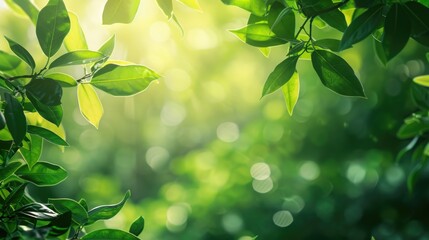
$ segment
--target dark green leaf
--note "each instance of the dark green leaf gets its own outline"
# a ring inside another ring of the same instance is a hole
[[[62,89],[58,82],[55,81],[51,79],[43,78],[36,78],[31,80],[29,84],[25,86],[27,92],[30,92],[32,96],[42,103],[49,106],[55,106],[61,104],[62,90]]]
[[[369,8],[377,4],[382,4],[382,1],[380,0],[354,0],[356,8]]]
[[[378,28],[382,22],[384,17],[382,16],[383,10],[383,5],[378,5],[370,8],[351,22],[351,23],[345,31],[341,41],[340,50],[343,50],[349,48],[354,44],[364,39]]]
[[[305,42],[303,41],[301,41],[295,44],[291,45],[291,47],[288,53],[288,56],[290,56],[298,53],[303,50],[305,46]]]
[[[337,52],[339,51],[340,44],[340,40],[334,39],[321,39],[313,42],[314,45],[320,47],[324,49],[328,49],[332,51]]]
[[[34,134],[35,134],[55,144],[63,146],[68,146],[68,144],[62,137],[50,130],[42,127],[30,125],[28,125],[28,132]]]
[[[18,58],[14,56],[0,50],[0,71],[7,71],[12,70],[18,67],[21,62],[22,61]]]
[[[42,138],[38,136],[34,135],[32,135],[29,140],[28,145],[26,146],[21,147],[19,151],[20,151],[23,157],[31,169],[38,161],[41,155],[43,144]]]
[[[89,210],[88,206],[85,199],[84,200],[83,198],[79,200],[79,204],[87,211]]]
[[[285,44],[287,41],[276,36],[276,34],[271,30],[270,26],[266,23],[257,23],[251,24],[243,28],[235,30],[230,31],[235,34],[239,39],[248,44],[253,46],[260,47],[267,47]]]
[[[101,60],[105,58],[105,57],[102,53],[89,50],[76,50],[78,51],[68,52],[61,56],[56,59],[50,64],[49,68],[53,68],[63,66],[77,65],[81,65],[96,62]]]
[[[397,133],[397,137],[401,139],[404,139],[421,135],[426,132],[429,131],[429,119],[415,116],[406,119],[405,122],[400,128]]]
[[[56,125],[59,126],[62,120],[63,112],[62,107],[61,105],[53,106],[49,106],[42,103],[30,93],[28,92],[27,91],[27,96],[28,98],[36,109],[37,111],[43,118]]]
[[[72,222],[72,212],[71,214],[70,210],[59,215],[48,224],[47,226],[49,229],[49,236],[52,237],[58,237],[67,233],[69,230],[71,226]]]
[[[41,10],[38,16],[36,27],[36,34],[40,45],[44,53],[48,57],[53,56],[59,49],[62,45],[63,41],[70,29],[70,21],[67,10],[62,0],[49,0],[48,4]]]
[[[141,216],[135,220],[132,224],[130,228],[129,232],[136,236],[140,235],[141,233],[144,229],[145,221],[143,217]]]
[[[331,9],[335,6],[331,0],[300,0],[299,2],[301,10],[304,15],[308,17],[313,17],[321,14],[326,12],[327,9]]]
[[[67,172],[61,166],[55,165],[51,163],[45,162],[37,162],[30,171],[29,167],[26,165],[23,166],[14,173],[21,178],[29,181],[33,183],[38,186],[50,186],[55,185],[65,180],[67,176]]]
[[[402,149],[400,151],[397,155],[396,158],[396,162],[399,162],[405,155],[405,154],[414,148],[419,139],[419,137],[416,137],[412,139],[407,146],[406,146]]]
[[[259,16],[263,16],[265,14],[266,10],[266,6],[264,2],[265,1],[257,0],[222,0],[223,3],[229,5],[233,5],[239,7],[252,13]]]
[[[330,26],[342,32],[344,32],[347,27],[347,23],[344,14],[338,9],[336,9],[322,14],[321,13],[320,18]]]
[[[81,238],[83,240],[139,240],[139,238],[127,232],[115,229],[101,229],[89,233]]]
[[[407,42],[411,32],[411,24],[406,10],[402,4],[393,4],[390,9],[388,13],[385,21],[384,30],[384,36],[382,42],[384,52],[388,61],[398,54],[405,46]]]
[[[328,88],[339,94],[347,96],[354,96],[365,97],[364,91],[360,82],[356,76],[353,70],[344,59],[328,51],[320,50],[315,50],[311,56],[313,66],[316,72],[324,85]]]
[[[20,145],[25,136],[27,129],[27,125],[25,116],[20,102],[8,93],[4,93],[6,105],[4,113],[6,121],[7,126],[13,138],[16,145]]]
[[[373,41],[374,45],[374,49],[377,57],[383,65],[386,65],[387,63],[387,59],[386,55],[384,51],[383,45],[378,40],[374,39]]]
[[[71,199],[63,198],[59,199],[49,199],[49,203],[53,204],[55,208],[58,212],[63,213],[70,211],[72,214],[72,220],[77,224],[80,226],[84,225],[87,221],[88,219],[88,215],[87,210],[83,207],[77,202]]]
[[[111,205],[104,205],[96,207],[92,209],[88,212],[89,217],[88,222],[84,225],[89,225],[99,220],[104,220],[109,219],[115,216],[122,208],[127,200],[130,196],[130,191],[127,191],[123,199],[119,203]]]
[[[34,69],[36,65],[34,60],[30,53],[23,47],[9,38],[5,37],[8,42],[11,49],[15,54],[29,65],[31,69]]]
[[[59,73],[53,73],[45,75],[45,79],[51,79],[59,83],[61,87],[73,87],[77,86],[77,83],[75,79],[71,76],[64,73]]]
[[[7,4],[11,2],[17,5],[30,19],[33,23],[34,24],[36,24],[39,12],[39,10],[34,6],[30,0],[6,0]]]
[[[42,220],[50,220],[54,219],[59,216],[58,215],[58,214],[43,204],[35,202],[36,203],[31,203],[20,208],[15,211],[18,215],[31,218],[33,219]]]
[[[169,19],[171,18],[173,13],[173,9],[172,0],[157,0],[157,3],[159,7],[160,7],[163,12],[168,18]]]
[[[23,183],[18,186],[19,187],[14,188],[14,189],[7,197],[4,202],[4,205],[8,205],[15,204],[21,201],[22,198],[25,192],[25,189],[27,185],[27,183]]]
[[[6,179],[17,171],[23,164],[24,163],[18,162],[10,162],[4,167],[1,166],[0,169],[0,181],[2,181]]]
[[[299,58],[298,56],[293,56],[284,60],[284,61],[277,65],[273,71],[268,77],[267,81],[265,83],[262,94],[262,97],[277,90],[289,81],[296,69],[296,65]]]
[[[138,65],[133,65],[121,66],[113,64],[108,64],[95,73],[92,79],[91,84],[96,87],[110,94],[117,96],[127,96],[135,94],[140,92],[146,89],[153,80],[158,78],[160,76],[150,69],[146,67]]]
[[[407,14],[411,21],[412,30],[411,31],[411,36],[417,41],[422,44],[426,46],[429,46],[429,8],[425,6],[420,3],[412,1],[406,3],[405,8],[407,8],[408,12],[408,14]]]
[[[415,105],[421,109],[426,111],[429,110],[429,89],[425,87],[419,85],[413,84],[411,87],[411,93],[412,99]]]
[[[0,112],[0,130],[4,129],[6,126],[6,120],[4,116],[3,112]]]
[[[273,32],[279,37],[286,40],[290,40],[294,39],[295,35],[295,16],[293,10],[290,8],[283,8],[281,4],[277,3],[272,6],[268,15],[268,24]]]
[[[129,23],[132,22],[137,12],[140,2],[140,0],[108,0],[104,8],[102,17],[103,19],[103,24],[125,23]]]

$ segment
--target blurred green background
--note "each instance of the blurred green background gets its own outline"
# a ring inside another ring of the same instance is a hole
[[[91,49],[96,49],[114,33],[117,41],[113,57],[145,65],[158,72],[163,77],[143,93],[130,98],[117,98],[98,91],[106,112],[98,130],[88,124],[78,110],[75,89],[66,89],[63,99],[65,112],[63,121],[70,147],[62,151],[46,142],[42,159],[58,163],[69,171],[69,178],[57,187],[33,190],[42,201],[50,197],[86,198],[90,206],[118,202],[127,189],[132,189],[132,198],[114,219],[96,224],[125,230],[136,217],[143,215],[146,221],[143,239],[279,239],[369,239],[372,235],[379,239],[429,239],[428,191],[429,175],[426,169],[420,177],[412,194],[406,188],[406,177],[412,166],[409,155],[400,162],[395,162],[396,155],[407,142],[397,140],[395,135],[404,118],[416,109],[409,98],[410,78],[428,72],[421,45],[411,42],[401,55],[384,67],[376,59],[371,41],[367,41],[341,54],[351,63],[363,83],[368,99],[342,97],[323,87],[308,61],[300,61],[301,94],[293,116],[289,118],[282,94],[278,92],[260,99],[264,80],[286,54],[287,47],[273,48],[270,57],[266,58],[257,49],[244,44],[226,30],[243,27],[247,21],[247,13],[237,8],[223,5],[220,0],[200,1],[202,12],[192,10],[175,1],[175,13],[184,30],[184,35],[175,23],[166,19],[154,0],[143,0],[133,24],[106,26],[101,25],[103,0],[69,1],[65,3],[69,10],[77,13]],[[13,13],[2,4],[0,27],[2,34],[13,38],[44,60],[30,21]],[[336,32],[323,29],[318,33],[335,37]],[[9,51],[3,38],[0,48]],[[43,6],[47,1],[35,1],[38,6]],[[82,73],[82,69],[74,68],[75,74]]]

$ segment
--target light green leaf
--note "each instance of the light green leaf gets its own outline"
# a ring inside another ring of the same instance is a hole
[[[60,166],[51,163],[45,162],[37,162],[30,171],[29,167],[26,165],[23,166],[14,173],[21,178],[29,181],[33,183],[38,186],[52,186],[57,184],[65,180],[67,176],[67,172]]]
[[[276,34],[271,30],[270,26],[266,23],[258,22],[260,23],[250,24],[243,28],[235,30],[230,31],[235,34],[239,39],[248,44],[253,46],[260,47],[268,47],[278,45],[285,44],[287,41],[276,36]]]
[[[64,40],[64,45],[69,52],[79,50],[87,50],[88,48],[87,42],[83,31],[80,25],[77,15],[71,12],[68,12],[70,20],[70,30]]]
[[[99,127],[99,123],[104,111],[101,103],[99,99],[97,94],[92,86],[88,84],[79,84],[77,88],[78,102],[80,111],[87,121],[97,128]]]
[[[115,35],[114,35],[108,39],[100,48],[98,51],[98,52],[102,53],[106,58],[110,57],[114,49],[115,43]]]
[[[105,57],[102,53],[94,51],[88,50],[77,50],[75,51],[66,53],[56,59],[50,64],[49,68],[53,68],[63,66],[77,65],[81,65],[96,62],[101,60],[105,58]]]
[[[258,16],[263,16],[266,12],[266,7],[264,1],[258,0],[222,0],[223,3],[229,5],[233,5],[239,7],[252,13]]]
[[[115,216],[122,208],[127,200],[130,196],[131,195],[129,190],[128,190],[125,195],[124,197],[119,203],[110,205],[104,205],[96,207],[92,209],[88,212],[89,217],[88,222],[84,225],[89,225],[99,220],[104,220],[109,219]]]
[[[27,123],[29,127],[29,132],[38,135],[43,138],[55,144],[63,146],[68,146],[68,143],[65,141],[66,137],[64,129],[62,126],[63,125],[57,126],[46,120],[42,117],[37,112],[31,113],[33,112],[26,112]]]
[[[132,224],[130,228],[129,232],[136,236],[140,235],[141,233],[144,229],[145,221],[143,217],[141,216],[135,220]]]
[[[14,140],[15,145],[20,145],[25,136],[27,129],[26,117],[25,117],[22,106],[18,100],[8,93],[4,93],[4,96],[6,104],[4,114],[6,121],[7,126]]]
[[[108,64],[95,73],[93,78],[90,83],[94,86],[110,94],[117,96],[126,96],[133,95],[142,91],[146,89],[151,82],[160,77],[155,72],[148,68],[140,65],[133,65],[121,66],[113,64]]]
[[[173,13],[173,9],[172,0],[157,0],[157,3],[159,7],[160,7],[163,12],[167,17],[169,20],[172,17]]]
[[[121,230],[113,229],[101,229],[89,233],[81,238],[83,240],[139,240],[139,238],[127,232]]]
[[[267,81],[265,82],[262,94],[262,97],[275,91],[281,87],[289,81],[293,75],[296,69],[296,65],[299,58],[298,56],[293,56],[286,59],[275,67],[275,69],[270,74],[268,77]]]
[[[413,81],[418,84],[425,87],[429,87],[429,75],[421,75],[423,76],[418,76],[413,78]]]
[[[40,45],[44,53],[47,57],[51,57],[58,51],[62,44],[64,39],[68,33],[70,29],[70,21],[67,10],[62,0],[50,0],[46,6],[40,11],[37,21],[36,28],[36,34]]]
[[[300,86],[299,74],[296,71],[292,76],[290,80],[282,87],[282,91],[285,99],[288,112],[290,116],[292,116],[294,108],[299,98]]]
[[[140,0],[108,0],[104,8],[102,17],[103,19],[103,24],[108,25],[108,24],[121,23],[128,23],[132,22],[137,12],[140,2]]]
[[[43,142],[42,138],[36,135],[33,135],[29,136],[29,144],[26,146],[21,147],[19,151],[30,168],[30,169],[39,161],[42,151],[43,146]]]
[[[328,88],[341,95],[350,96],[354,96],[365,97],[362,85],[354,73],[353,69],[349,66],[347,62],[340,57],[328,51],[320,50],[315,50],[311,56],[312,63],[315,70],[323,84]]]
[[[34,6],[30,0],[6,0],[6,3],[16,12],[20,14],[26,14],[34,24],[36,24],[39,12],[39,10]]]
[[[11,49],[17,56],[27,63],[30,67],[30,68],[34,70],[35,66],[35,62],[33,58],[29,52],[23,47],[9,38],[5,37],[8,42]]]
[[[0,71],[7,71],[12,70],[18,67],[21,62],[22,61],[18,58],[14,56],[0,50]]]
[[[65,198],[58,198],[56,199],[49,199],[49,203],[53,204],[56,210],[60,213],[64,213],[68,211],[72,212],[72,220],[77,224],[81,226],[85,224],[86,223],[88,219],[88,215],[87,210],[74,200]]]
[[[64,73],[56,72],[57,73],[52,73],[45,75],[46,80],[47,79],[51,79],[59,83],[61,87],[73,87],[77,86],[77,83],[75,79],[71,76]]]
[[[196,10],[201,10],[201,8],[198,2],[198,0],[177,0],[187,6]]]

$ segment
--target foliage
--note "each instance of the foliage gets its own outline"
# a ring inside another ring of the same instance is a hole
[[[159,77],[156,73],[147,67],[135,64],[119,64],[109,59],[114,47],[114,37],[110,38],[98,51],[88,50],[85,38],[76,16],[68,12],[63,0],[50,0],[40,11],[29,1],[8,1],[11,7],[25,12],[35,25],[35,32],[40,47],[45,55],[45,62],[36,62],[32,54],[21,45],[10,38],[6,39],[13,54],[0,51],[0,87],[1,95],[0,130],[0,204],[1,208],[0,221],[0,238],[5,239],[92,239],[105,239],[107,235],[112,239],[138,239],[137,235],[142,232],[144,224],[143,218],[136,219],[129,233],[121,230],[109,229],[101,229],[85,234],[84,228],[100,220],[110,219],[119,212],[130,195],[129,190],[118,204],[102,205],[89,209],[85,199],[78,201],[65,198],[51,198],[48,203],[42,203],[33,199],[26,189],[31,184],[40,187],[57,185],[67,178],[67,171],[62,167],[49,162],[39,160],[43,149],[43,142],[47,141],[60,146],[68,146],[62,123],[63,118],[62,97],[64,88],[77,88],[78,100],[81,113],[91,124],[97,127],[103,114],[103,108],[94,87],[112,95],[129,96],[145,90],[151,82]],[[109,19],[120,17],[119,21],[128,21],[120,11],[120,16],[110,13],[119,7],[124,11],[136,11],[132,4],[128,10],[109,1],[103,18],[105,23],[109,23]],[[79,76],[71,76],[65,73],[75,65],[85,73]],[[60,50],[63,44],[67,47],[67,53]]]

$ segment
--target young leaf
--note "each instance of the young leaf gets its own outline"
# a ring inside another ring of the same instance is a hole
[[[429,75],[421,75],[423,76],[418,76],[413,78],[413,81],[418,84],[425,87],[429,87]]]
[[[229,5],[233,5],[239,7],[252,13],[258,16],[263,16],[266,12],[266,6],[264,2],[265,1],[257,0],[222,0],[223,3]]]
[[[86,50],[89,48],[88,47],[84,33],[79,23],[78,17],[74,13],[70,12],[69,11],[70,25],[70,30],[64,40],[64,45],[69,52],[79,50]]]
[[[4,167],[0,167],[0,181],[2,181],[6,179],[10,176],[15,173],[15,171],[19,169],[23,164],[24,163],[18,162],[10,162]]]
[[[127,191],[124,197],[119,203],[111,205],[104,205],[96,207],[92,209],[88,212],[89,217],[88,222],[84,225],[89,225],[99,220],[104,220],[109,219],[115,216],[122,208],[127,200],[130,196],[130,191]]]
[[[230,31],[235,34],[239,39],[248,44],[257,47],[267,47],[285,44],[287,41],[276,36],[276,34],[271,30],[270,26],[266,23],[257,23],[253,24],[250,24],[243,28],[235,30]]]
[[[392,5],[387,15],[384,26],[384,36],[382,42],[383,47],[385,55],[388,61],[398,54],[405,46],[409,38],[411,31],[411,24],[406,10],[401,4],[397,3]]]
[[[30,138],[28,146],[24,146],[20,148],[20,152],[24,159],[27,163],[30,168],[30,169],[37,163],[40,158],[43,146],[43,143],[42,138],[36,135],[31,135]]]
[[[73,87],[77,86],[77,83],[75,79],[71,76],[64,73],[56,72],[54,73],[52,73],[45,75],[46,80],[47,79],[51,79],[59,83],[61,87]]]
[[[48,121],[47,121],[36,112],[32,113],[28,112],[26,112],[27,121],[29,126],[29,133],[32,133],[38,135],[43,138],[55,144],[63,146],[68,146],[67,142],[65,140],[65,132],[62,126],[57,126]]]
[[[354,44],[364,39],[373,32],[379,27],[383,19],[383,5],[378,5],[373,7],[372,7],[360,15],[355,19],[351,23],[346,30],[345,30],[341,41],[340,50],[343,50],[349,48]]]
[[[288,112],[290,116],[292,116],[294,108],[298,100],[299,96],[300,86],[299,75],[296,71],[294,73],[289,81],[282,87],[282,91],[285,99]]]
[[[412,28],[411,32],[411,36],[417,41],[422,44],[426,46],[429,46],[429,8],[425,6],[420,3],[412,1],[408,1],[410,2],[406,2],[405,7],[408,11],[408,15],[411,21]]]
[[[132,224],[130,228],[129,232],[136,236],[140,235],[141,233],[144,229],[145,219],[141,216],[135,220]]]
[[[347,27],[347,24],[346,19],[343,13],[338,9],[321,14],[320,17],[320,18],[330,26],[340,31],[340,32],[344,32]]]
[[[80,226],[84,225],[88,219],[88,215],[87,210],[83,207],[77,202],[71,199],[63,198],[60,198],[56,199],[49,199],[49,203],[53,204],[56,210],[60,213],[64,213],[70,211],[72,214],[72,220],[77,224]]]
[[[178,1],[191,8],[197,10],[201,10],[200,6],[197,0],[178,0]]]
[[[101,229],[89,233],[81,238],[81,240],[107,240],[105,239],[114,240],[139,240],[139,238],[127,232],[121,230],[113,229]]]
[[[29,93],[40,102],[46,105],[51,106],[55,106],[61,104],[62,90],[62,89],[58,82],[55,81],[51,79],[43,78],[33,78],[30,83],[25,86],[27,93]]]
[[[21,178],[31,182],[38,186],[51,186],[56,185],[66,179],[67,175],[67,171],[60,166],[51,163],[45,162],[37,162],[30,171],[29,167],[26,165],[23,166],[14,173]]]
[[[353,69],[349,66],[347,62],[340,57],[330,52],[322,50],[315,50],[311,56],[313,66],[316,72],[324,85],[328,88],[339,94],[347,96],[354,96],[365,97],[364,91],[360,82],[354,73]]]
[[[159,7],[160,7],[163,12],[167,17],[169,20],[172,17],[173,13],[173,9],[172,0],[157,0],[157,3]]]
[[[14,56],[0,50],[0,71],[7,71],[12,70],[17,68],[21,62],[22,61],[18,58]]]
[[[34,24],[36,24],[39,12],[39,10],[34,6],[30,0],[6,0],[6,3],[10,5],[12,5],[14,4],[18,6],[30,19],[33,23]],[[13,6],[12,9],[17,10]]]
[[[44,53],[47,57],[51,57],[58,51],[62,44],[64,39],[68,33],[70,29],[70,21],[67,10],[62,0],[49,0],[48,4],[41,10],[38,16],[36,27],[36,34],[40,45]]]
[[[23,47],[9,38],[5,37],[9,44],[9,46],[14,53],[20,58],[27,63],[30,67],[30,68],[34,70],[35,66],[35,62],[33,58],[29,52]]]
[[[78,102],[80,111],[85,118],[90,123],[98,129],[99,123],[104,111],[103,112],[103,107],[99,99],[97,94],[92,86],[88,84],[79,84],[77,88]]]
[[[50,64],[49,68],[53,68],[63,66],[77,65],[81,65],[96,62],[101,60],[105,58],[105,57],[102,53],[94,51],[88,50],[77,50],[75,51],[66,53],[56,59]]]
[[[6,121],[6,124],[11,134],[16,145],[20,145],[25,136],[27,129],[26,117],[25,117],[22,106],[18,100],[8,93],[4,93],[4,96],[6,104],[4,113]]]
[[[148,68],[140,65],[135,65],[121,66],[113,64],[108,64],[95,73],[91,81],[92,85],[110,94],[117,96],[127,96],[136,94],[146,89],[151,82],[160,77],[155,72]]]
[[[288,82],[293,75],[296,69],[296,65],[299,58],[298,56],[293,56],[286,59],[282,62],[276,66],[272,73],[270,73],[266,82],[265,83],[262,94],[262,97],[275,91],[281,87]]]
[[[128,23],[132,22],[137,12],[140,2],[140,0],[108,0],[104,8],[102,17],[103,19],[103,24],[108,25],[108,24],[121,23]]]

